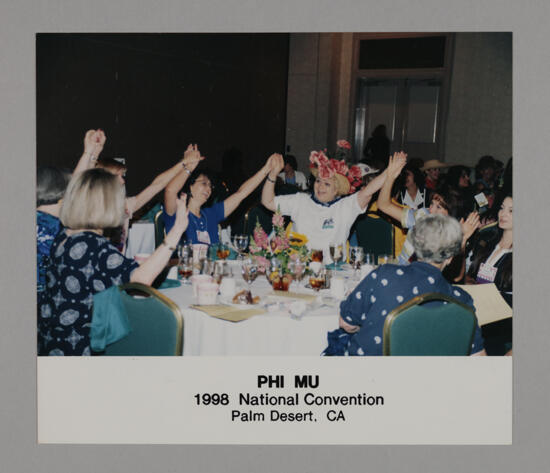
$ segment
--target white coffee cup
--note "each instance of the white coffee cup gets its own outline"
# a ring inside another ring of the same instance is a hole
[[[236,280],[233,278],[224,277],[221,282],[220,289],[220,294],[225,297],[233,297],[236,291]]]
[[[202,283],[198,284],[197,289],[197,303],[200,305],[212,305],[216,304],[218,291],[219,286],[217,284],[208,282],[210,283]]]
[[[198,296],[198,286],[201,284],[207,283],[211,283],[213,280],[212,276],[203,274],[198,274],[200,275],[193,275],[191,278],[193,294],[194,298]]]
[[[346,288],[344,279],[340,277],[335,277],[331,279],[331,286],[330,290],[333,297],[339,299],[343,299],[345,296]]]

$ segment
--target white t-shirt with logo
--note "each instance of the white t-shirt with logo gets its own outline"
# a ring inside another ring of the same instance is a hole
[[[330,244],[344,244],[348,238],[351,228],[358,215],[365,211],[366,207],[362,209],[359,204],[357,194],[352,195],[342,198],[329,206],[324,206],[315,202],[309,194],[303,193],[275,196],[275,207],[279,207],[282,214],[290,216],[293,222],[293,231],[303,234],[308,238],[308,248],[327,250]]]

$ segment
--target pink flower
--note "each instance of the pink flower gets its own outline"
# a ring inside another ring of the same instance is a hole
[[[256,256],[255,259],[258,266],[258,270],[262,273],[265,273],[266,270],[269,265],[269,263],[267,259],[265,257],[261,256]]]
[[[313,164],[313,167],[318,166],[325,164],[325,165],[328,164],[329,160],[325,153],[322,151],[313,151],[310,153],[310,157],[309,159],[311,164]]]
[[[326,164],[322,164],[321,166],[320,164],[318,168],[319,172],[319,177],[323,179],[328,179],[334,176],[334,170]]]
[[[348,168],[344,161],[333,159],[330,160],[330,165],[334,170],[337,173],[346,176],[348,172]]]
[[[268,236],[261,226],[258,225],[254,230],[254,240],[256,244],[259,248],[266,249],[270,248],[269,247],[269,243]]]
[[[347,178],[350,184],[350,194],[356,191],[356,189],[360,187],[362,183],[362,178],[361,180],[362,174],[361,169],[357,166],[352,166],[349,170],[349,172],[347,176]]]
[[[284,225],[284,218],[280,213],[276,212],[275,212],[272,218],[272,222],[273,226],[278,227],[283,227]]]
[[[287,239],[283,237],[277,236],[271,240],[270,245],[273,252],[274,253],[278,253],[284,250],[289,248],[289,243]]]
[[[337,147],[347,149],[351,149],[351,145],[348,141],[341,139],[336,142]]]
[[[349,169],[348,177],[352,178],[355,181],[361,181],[362,175],[361,169],[357,166],[353,165],[355,166],[351,166]]]

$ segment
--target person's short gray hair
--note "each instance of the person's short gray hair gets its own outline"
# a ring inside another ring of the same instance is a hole
[[[442,263],[447,259],[454,256],[460,252],[463,235],[460,223],[455,218],[436,214],[437,215],[428,215],[422,218],[418,219],[415,225],[411,231],[411,242],[415,250],[416,255],[419,261]]]
[[[125,189],[116,176],[101,168],[95,168],[76,174],[70,181],[65,194],[60,214],[60,220],[65,227],[72,229],[99,229],[119,227],[122,223],[125,211]]]
[[[56,204],[63,196],[71,177],[70,171],[52,166],[38,166],[37,171],[36,198],[36,206]]]

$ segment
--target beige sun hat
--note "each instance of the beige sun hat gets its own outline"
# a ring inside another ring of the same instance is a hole
[[[347,195],[349,192],[351,187],[348,178],[343,175],[336,172],[333,176],[336,180],[336,186],[338,195]],[[310,168],[311,173],[314,177],[318,177],[318,168]]]
[[[423,171],[430,170],[428,169],[444,168],[452,166],[450,165],[452,164],[444,163],[442,162],[437,159],[432,159],[425,162],[423,167],[419,168]]]

